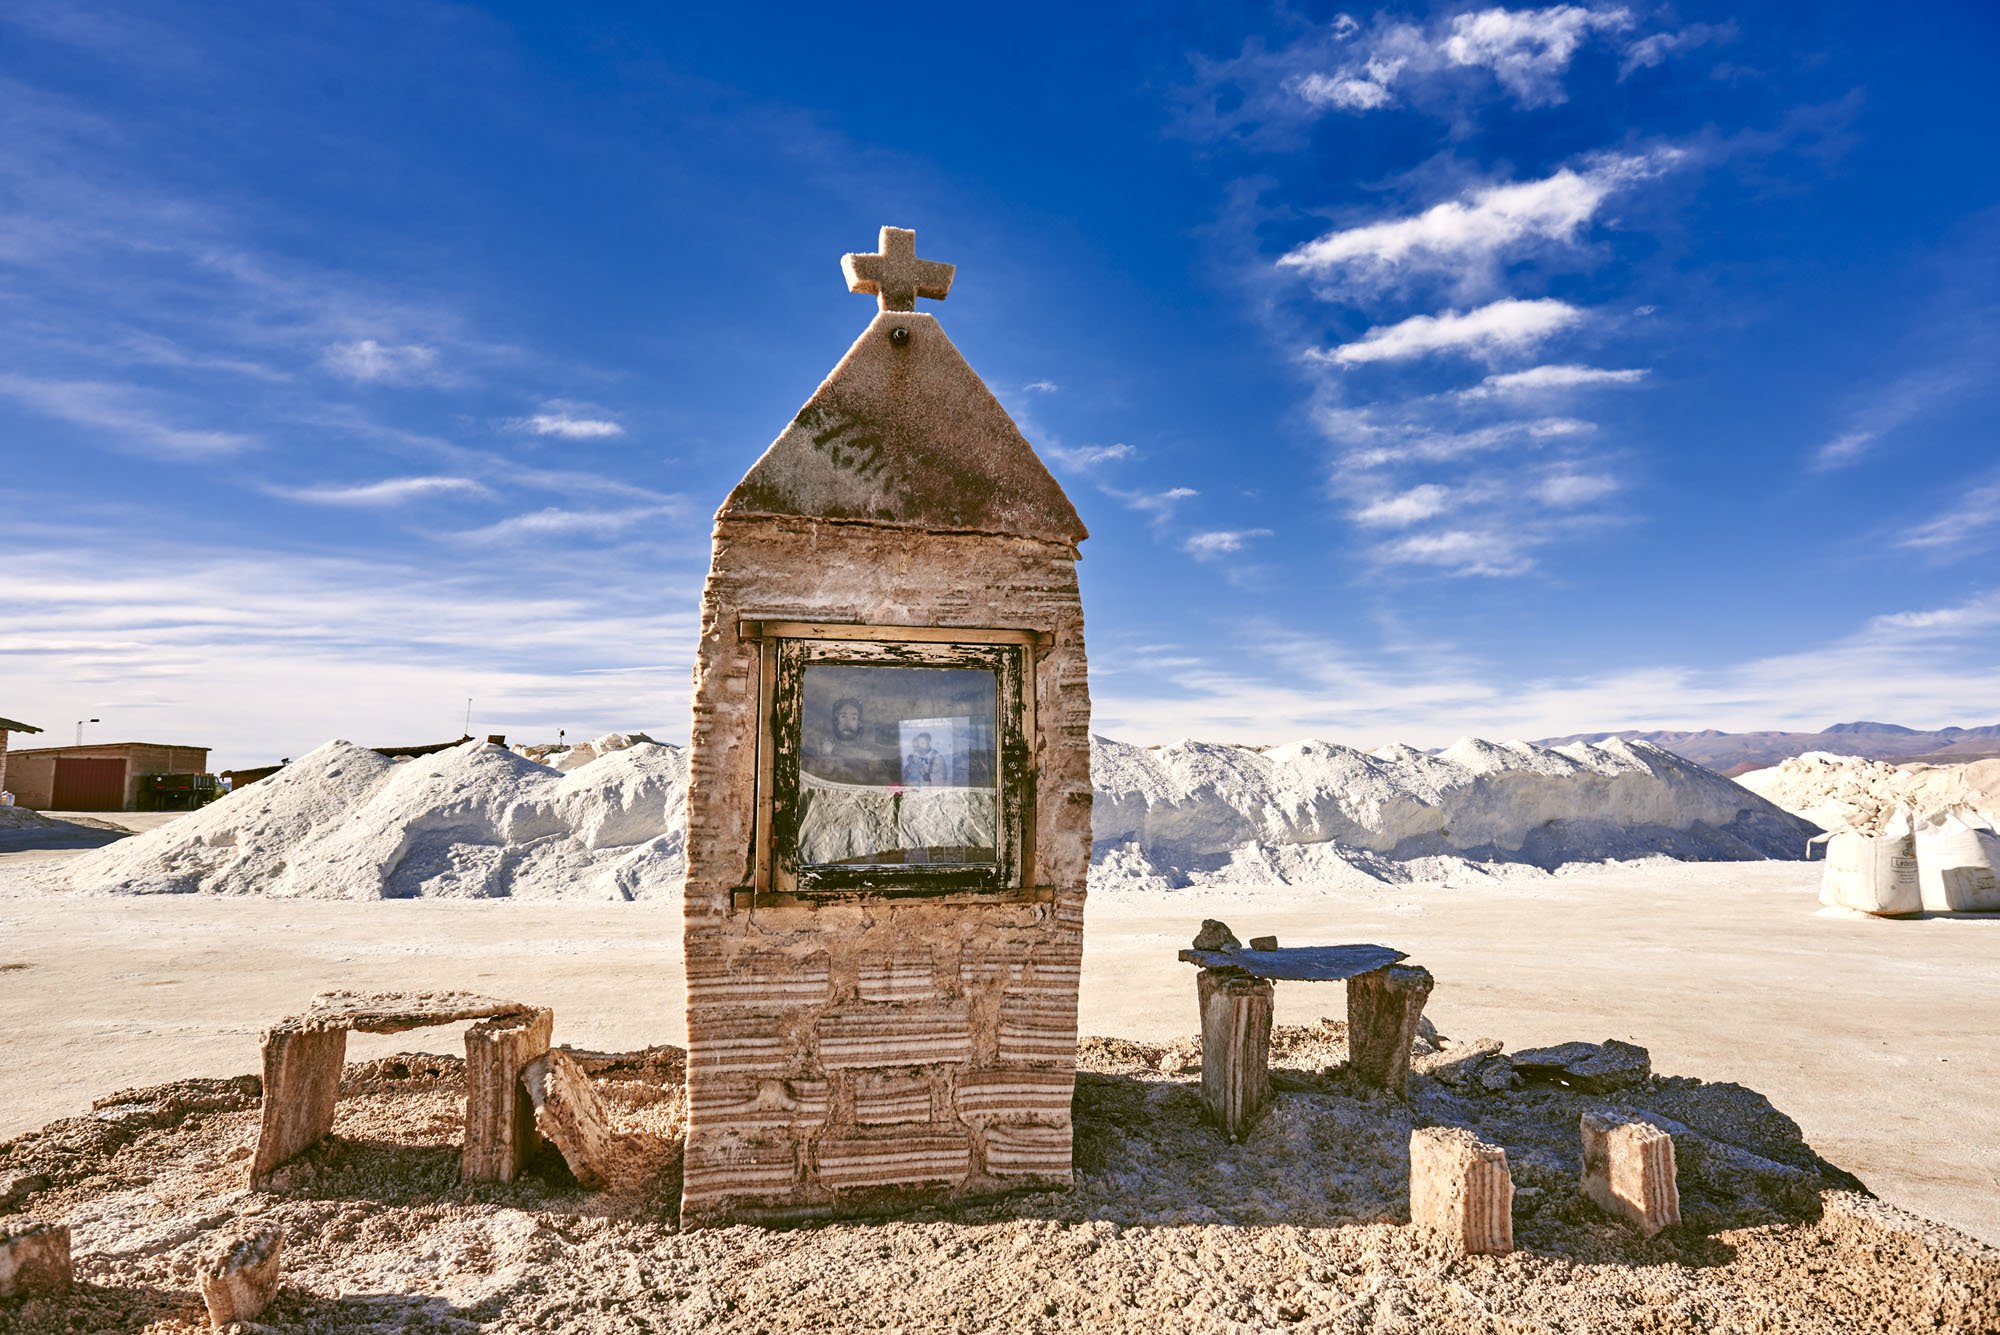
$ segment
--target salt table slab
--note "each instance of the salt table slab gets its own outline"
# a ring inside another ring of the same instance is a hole
[[[1267,951],[1244,948],[1221,950],[1184,949],[1179,952],[1179,959],[1213,969],[1239,971],[1255,978],[1277,981],[1343,981],[1382,969],[1407,958],[1406,953],[1378,945],[1356,944],[1324,946],[1283,947]]]

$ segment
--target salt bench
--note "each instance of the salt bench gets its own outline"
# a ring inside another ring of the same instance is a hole
[[[1433,980],[1427,969],[1399,964],[1407,954],[1380,945],[1362,944],[1279,948],[1274,938],[1256,938],[1245,948],[1222,923],[1206,920],[1193,948],[1180,950],[1179,959],[1202,966],[1196,980],[1202,1021],[1202,1081],[1204,1098],[1218,1124],[1232,1140],[1240,1139],[1254,1123],[1269,1099],[1268,1053],[1275,981],[1346,981],[1350,1069],[1364,1080],[1401,1097],[1406,1089],[1412,1044]]]
[[[321,1140],[332,1127],[349,1031],[389,1034],[465,1021],[478,1021],[466,1033],[466,1126],[461,1158],[461,1177],[470,1181],[510,1182],[540,1144],[533,1107],[522,1095],[521,1069],[550,1050],[554,1014],[550,1009],[460,992],[368,994],[340,991],[318,994],[304,1013],[281,1021],[262,1033],[263,1107],[261,1134],[249,1177],[252,1188],[269,1189],[276,1169]]]

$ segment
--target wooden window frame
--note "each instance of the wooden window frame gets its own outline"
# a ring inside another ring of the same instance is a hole
[[[732,897],[738,907],[912,898],[946,902],[1039,901],[1049,898],[1046,888],[1035,886],[1035,819],[1038,722],[1034,688],[1036,652],[1052,643],[1048,633],[1016,628],[974,628],[748,620],[739,623],[739,636],[759,647],[757,792],[752,884]],[[790,844],[797,832],[804,668],[812,664],[986,669],[996,674],[997,861],[970,866],[798,867]]]

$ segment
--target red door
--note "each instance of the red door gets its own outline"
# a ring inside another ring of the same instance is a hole
[[[114,811],[123,809],[126,761],[121,759],[57,757],[53,789],[53,809],[75,811]]]

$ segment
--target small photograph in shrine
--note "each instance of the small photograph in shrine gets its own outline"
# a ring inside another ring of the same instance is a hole
[[[961,787],[967,784],[972,719],[966,717],[904,719],[901,723],[901,782],[905,788]]]
[[[996,673],[986,669],[827,664],[805,667],[800,711],[798,861],[803,866],[978,865],[997,859]]]

